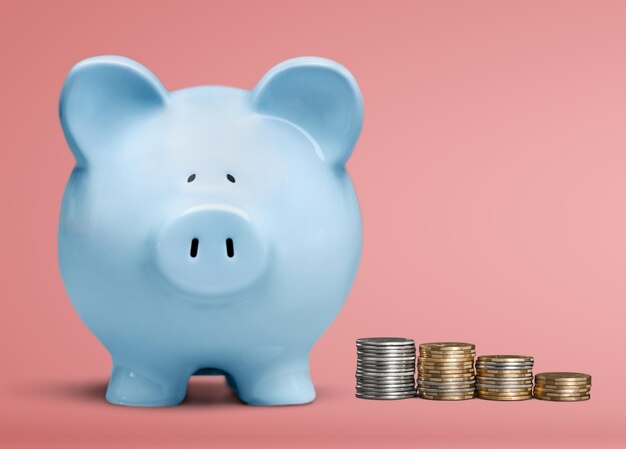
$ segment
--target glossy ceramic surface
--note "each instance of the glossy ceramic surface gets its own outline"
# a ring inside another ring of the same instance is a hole
[[[191,374],[225,374],[243,402],[259,405],[297,404],[310,402],[316,397],[309,375],[309,350],[337,315],[350,289],[359,262],[361,247],[361,223],[356,195],[344,166],[358,138],[362,121],[362,100],[357,84],[348,71],[337,63],[319,58],[296,58],[272,68],[252,91],[209,86],[169,92],[149,70],[132,60],[111,55],[83,60],[72,69],[64,85],[60,102],[61,121],[69,146],[77,160],[64,195],[59,231],[59,261],[65,287],[79,315],[112,355],[113,367],[106,397],[111,403],[144,406],[174,405],[183,400]]]

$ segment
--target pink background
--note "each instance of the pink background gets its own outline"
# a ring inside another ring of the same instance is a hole
[[[221,447],[238,444],[264,447],[339,444],[424,444],[428,446],[626,446],[624,363],[626,283],[626,3],[602,1],[434,2],[341,2],[205,2],[107,1],[96,7],[89,2],[3,2],[0,8],[0,69],[1,197],[4,211],[0,226],[2,289],[0,335],[0,446],[36,445],[129,446]],[[349,166],[361,202],[364,224],[364,250],[361,268],[345,309],[312,352],[312,373],[319,397],[313,405],[299,407],[257,408],[240,405],[219,379],[193,379],[186,404],[174,409],[138,409],[109,406],[103,398],[110,366],[108,354],[80,321],[63,291],[56,260],[56,233],[61,196],[73,164],[57,119],[58,96],[66,73],[81,58],[104,53],[127,55],[150,67],[170,90],[207,83],[251,88],[268,68],[285,59],[306,54],[324,56],[342,62],[356,76],[365,97],[365,127]],[[536,371],[575,370],[593,374],[592,401],[569,404],[541,402],[501,403],[477,400],[455,403],[414,400],[379,402],[354,399],[355,337],[398,334],[424,341],[462,340],[476,343],[478,353],[519,353],[535,355]]]

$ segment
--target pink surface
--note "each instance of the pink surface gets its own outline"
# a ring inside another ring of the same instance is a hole
[[[459,446],[469,447],[560,446],[626,446],[624,363],[626,284],[626,5],[622,2],[392,2],[376,2],[113,2],[3,2],[0,8],[1,101],[0,124],[2,138],[0,192],[4,212],[0,231],[2,286],[0,337],[0,446],[148,446],[221,447],[240,444],[265,447],[331,444]],[[186,404],[174,409],[136,409],[111,406],[103,400],[109,368],[109,355],[79,320],[63,290],[56,261],[56,229],[62,193],[73,164],[57,119],[57,99],[67,70],[81,58],[104,53],[127,55],[149,66],[170,90],[201,84],[223,84],[249,88],[275,63],[294,56],[320,55],[346,64],[360,83],[366,105],[364,131],[349,166],[361,202],[364,224],[364,260],[343,312],[312,352],[312,373],[319,395],[314,405],[270,409],[241,406],[219,379],[193,379]],[[593,374],[592,401],[570,404],[542,402],[502,403],[477,400],[455,403],[425,401],[374,402],[354,399],[355,337],[398,334],[423,341],[462,340],[476,343],[478,353],[519,353],[535,355],[536,371],[575,370]]]

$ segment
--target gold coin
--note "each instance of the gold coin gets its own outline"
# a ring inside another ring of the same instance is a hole
[[[435,357],[425,356],[419,353],[419,360],[421,360],[433,363],[465,363],[469,362],[474,363],[474,359],[472,356],[454,357]]]
[[[577,385],[573,385],[557,386],[542,384],[535,383],[535,388],[542,390],[553,392],[556,392],[564,390],[573,390],[590,389],[592,385],[582,385],[584,384]]]
[[[488,370],[477,368],[476,371],[477,374],[482,377],[501,378],[515,378],[528,377],[532,377],[532,371],[508,371],[504,372],[500,371]]]
[[[430,350],[448,351],[469,350],[475,350],[475,345],[470,343],[458,342],[434,342],[430,343],[425,343],[419,344],[419,349],[427,351]]]
[[[444,363],[446,362],[450,363],[451,362],[455,363],[458,362],[474,362],[474,356],[470,354],[466,355],[453,356],[443,356],[420,353],[419,352],[418,357],[428,361]]]
[[[547,382],[575,382],[586,381],[591,384],[591,376],[587,374],[582,373],[566,372],[545,372],[543,373],[539,373],[535,375],[536,380],[544,380]]]
[[[507,368],[485,367],[480,365],[476,365],[476,369],[487,372],[498,374],[513,374],[517,373],[532,374],[533,369],[528,367],[524,368]]]
[[[470,391],[448,392],[433,392],[421,390],[417,390],[419,395],[435,397],[436,398],[461,397],[475,397],[475,391]]]
[[[588,391],[591,389],[591,385],[572,386],[553,388],[549,388],[545,386],[541,385],[535,385],[535,388],[541,391],[545,391],[551,393],[565,392],[574,391]]]
[[[592,384],[583,382],[569,383],[548,383],[540,381],[535,381],[535,385],[544,387],[552,389],[567,388],[578,388],[588,386],[592,386],[590,385]]]
[[[487,395],[504,396],[515,396],[532,395],[532,388],[514,389],[510,390],[506,389],[485,389],[477,387],[477,392]]]
[[[473,368],[473,363],[436,363],[438,364],[433,363],[418,361],[417,366],[428,368],[443,369],[468,369]]]
[[[492,389],[503,389],[501,390],[510,389],[515,389],[532,388],[532,384],[485,384],[477,380],[477,384],[481,386],[481,388]]]
[[[470,358],[475,358],[476,354],[474,351],[434,351],[420,350],[419,353],[420,355],[425,357],[444,358],[461,358],[465,357]]]
[[[538,397],[563,397],[582,396],[589,395],[590,391],[577,392],[561,393],[547,393],[538,391],[534,391],[534,395]]]
[[[418,362],[417,366],[424,369],[445,370],[474,370],[474,368],[471,364],[469,365],[424,365]]]
[[[477,377],[476,381],[477,383],[485,385],[510,386],[533,386],[532,379],[526,380],[504,381],[499,381],[479,379]]]
[[[535,388],[549,392],[556,392],[566,390],[589,390],[591,387],[591,385],[578,385],[556,386],[558,387],[535,383]]]
[[[474,376],[473,370],[428,370],[418,369],[418,374],[425,376],[451,376],[455,375],[464,376]]]
[[[464,365],[458,364],[435,365],[430,364],[417,363],[417,366],[421,368],[427,369],[446,370],[450,369],[455,370],[473,370],[474,368],[472,364],[468,364]]]
[[[418,360],[421,360],[425,362],[434,363],[474,363],[474,359],[472,356],[456,357],[436,357],[426,356],[422,354],[419,354]]]
[[[532,376],[527,375],[523,374],[516,374],[504,375],[498,374],[486,373],[482,371],[476,371],[476,374],[478,377],[490,379],[495,379],[503,381],[512,380],[532,380]]]
[[[507,363],[533,363],[535,359],[531,356],[517,355],[487,355],[485,356],[479,356],[477,359],[478,362]]]
[[[586,391],[572,392],[562,393],[553,393],[541,391],[538,391],[534,390],[533,392],[535,396],[550,397],[560,397],[579,396],[583,396],[588,395],[590,394],[590,390]]]
[[[456,348],[428,348],[421,346],[417,349],[420,353],[441,355],[450,356],[470,354],[474,354],[476,353],[475,349],[467,348],[468,349]]]
[[[590,379],[564,380],[560,380],[548,379],[540,377],[535,376],[535,381],[538,382],[555,385],[559,385],[564,384],[564,385],[573,384],[588,384],[590,385],[592,383]]]
[[[532,384],[512,384],[514,385],[508,384],[503,385],[497,384],[485,384],[478,382],[476,384],[477,388],[485,389],[504,390],[508,389],[513,390],[517,389],[518,390],[529,389],[533,388]]]
[[[506,391],[502,392],[498,391],[489,391],[481,389],[477,389],[477,393],[481,395],[490,396],[499,396],[503,397],[512,396],[524,396],[528,395],[532,396],[532,391],[528,389],[524,389],[511,391]]]
[[[430,395],[426,393],[417,393],[420,398],[432,400],[465,400],[472,399],[476,396],[475,395],[471,395],[451,396],[453,395],[442,397],[444,396],[436,396]]]
[[[547,397],[534,396],[535,399],[551,401],[562,402],[572,402],[589,400],[590,399],[590,395],[585,395],[587,396],[573,397],[563,397],[559,398]]]
[[[515,401],[528,400],[533,398],[533,396],[531,395],[513,396],[494,396],[484,395],[479,393],[477,396],[480,399],[499,401]]]
[[[473,357],[453,357],[455,358],[447,357],[442,357],[438,358],[428,357],[420,355],[418,358],[418,361],[429,363],[474,363]]]
[[[451,381],[472,380],[476,377],[472,374],[445,374],[441,375],[437,374],[431,374],[433,375],[418,372],[417,378],[421,380],[432,381]]]
[[[444,391],[451,390],[465,390],[474,389],[474,384],[464,385],[453,384],[451,385],[424,385],[418,381],[417,386],[423,389]]]

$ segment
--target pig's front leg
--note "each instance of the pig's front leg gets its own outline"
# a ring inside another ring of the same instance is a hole
[[[118,405],[155,407],[160,406],[170,406],[179,404],[185,397],[190,374],[175,367],[166,368],[160,367],[130,367],[114,363],[108,388],[106,394],[107,401]]]
[[[279,357],[269,361],[254,363],[244,361],[229,371],[236,385],[236,392],[241,400],[250,405],[264,406],[306,404],[312,402],[315,398],[315,391],[310,378],[309,370],[308,351],[302,354]]]

